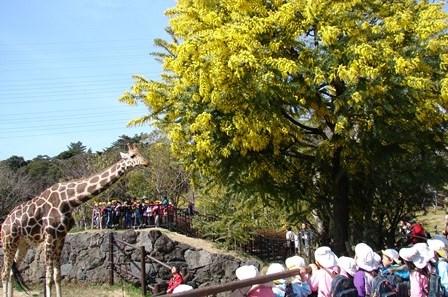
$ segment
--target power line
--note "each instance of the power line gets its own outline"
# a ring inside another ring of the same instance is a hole
[[[0,96],[3,95],[14,94],[19,95],[28,93],[27,92],[27,91],[31,92],[34,94],[44,94],[42,95],[49,94],[57,94],[55,95],[64,94],[72,94],[74,93],[79,94],[83,94],[87,92],[101,91],[105,90],[109,90],[112,88],[122,88],[116,84],[116,85],[91,86],[81,87],[66,87],[59,89],[55,89],[51,88],[51,89],[40,88],[40,89],[36,91],[32,89],[29,90],[27,89],[18,90],[14,91],[6,91],[0,90]],[[44,92],[39,92],[39,91],[43,91]],[[73,91],[77,91],[78,92],[73,92]]]
[[[122,128],[100,128],[98,129],[94,128],[90,128],[92,129],[85,130],[81,130],[70,132],[66,131],[62,132],[46,133],[18,135],[6,136],[1,136],[0,134],[0,139],[5,139],[12,140],[16,138],[37,137],[43,136],[64,135],[68,135],[76,133],[87,133],[87,134],[100,131],[122,131]],[[77,138],[80,135],[76,135]]]
[[[27,124],[35,122],[41,122],[51,120],[52,122],[63,121],[75,120],[107,117],[122,116],[124,115],[132,117],[142,116],[142,114],[128,114],[121,112],[116,114],[108,112],[101,113],[84,113],[80,115],[78,114],[68,115],[64,115],[64,114],[59,117],[53,117],[55,116],[49,117],[45,113],[39,117],[29,117],[15,118],[9,119],[4,117],[0,118],[0,123],[4,122],[3,125],[26,122]]]
[[[64,129],[73,129],[87,127],[102,125],[125,124],[124,121],[128,122],[132,119],[128,118],[120,118],[118,119],[114,119],[115,121],[109,121],[111,120],[106,121],[102,120],[103,121],[97,121],[83,122],[83,124],[72,124],[74,123],[63,125],[65,124],[55,124],[41,125],[22,127],[18,127],[2,128],[1,131],[2,135],[5,132],[13,133],[20,132],[26,132],[31,129],[39,131],[40,130],[47,130],[51,128],[54,130]]]
[[[98,74],[90,76],[87,75],[85,76],[56,76],[48,78],[34,78],[30,81],[44,81],[52,82],[60,80],[71,80],[90,79],[96,79],[104,77]],[[135,75],[139,75],[144,76],[148,74],[150,75],[155,74],[159,74],[162,72],[148,72],[144,74],[142,73],[129,72],[111,73],[107,72],[107,77],[116,77],[118,78],[127,77],[129,78]],[[16,81],[22,83],[27,85],[28,84],[30,80],[28,75],[23,79],[28,79],[25,81]],[[0,84],[4,83],[4,79]]]
[[[100,93],[102,94],[97,94],[99,96],[92,96],[96,94],[93,94],[90,96],[86,96],[88,97],[77,95],[78,97],[74,98],[68,95],[68,94],[64,96],[66,97],[62,99],[58,99],[38,100],[39,101],[33,100],[29,100],[9,101],[5,101],[1,100],[0,105],[16,104],[41,103],[58,102],[62,104],[65,102],[69,102],[84,101],[88,100],[95,99],[96,102],[100,101],[103,102],[111,101],[111,99],[109,98],[104,98],[104,96],[113,97],[114,97],[117,101],[119,96],[117,94],[107,93]],[[43,96],[27,96],[25,97],[36,98],[40,98]]]
[[[22,43],[14,42],[14,46],[21,46],[42,45],[68,45],[73,44],[77,45],[84,44],[100,44],[102,43],[107,44],[111,42],[117,42],[124,43],[122,42],[143,41],[148,41],[148,39],[136,38],[132,38],[134,39],[121,39],[99,40],[93,40],[89,41],[85,40],[59,41],[37,42],[24,42]],[[7,44],[4,42],[0,44],[0,48]]]
[[[92,109],[91,107],[87,107],[85,108],[77,108],[67,109],[51,110],[39,111],[27,112],[13,113],[9,113],[5,116],[12,116],[18,115],[16,116],[29,115],[44,114],[48,118],[48,114],[59,113],[70,112],[87,111],[91,111]],[[111,108],[106,106],[100,109],[105,112],[109,110],[114,111],[123,110],[122,107],[115,107]],[[139,106],[131,106],[135,108]],[[2,116],[2,120],[3,118],[4,116]]]

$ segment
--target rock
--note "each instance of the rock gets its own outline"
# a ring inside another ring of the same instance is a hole
[[[185,253],[184,257],[187,264],[190,269],[194,269],[206,266],[211,264],[212,262],[212,255],[209,253],[203,250],[196,251],[192,250],[187,250]]]
[[[148,233],[148,237],[151,239],[152,243],[155,243],[156,241],[162,234],[159,230],[150,230]]]
[[[163,235],[159,237],[158,237],[154,244],[154,248],[153,246],[154,251],[156,251],[160,252],[164,254],[167,254],[174,250],[175,245],[173,241],[171,239],[164,235]]]

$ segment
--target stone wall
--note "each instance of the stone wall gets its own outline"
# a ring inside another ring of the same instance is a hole
[[[205,241],[189,239],[189,245],[179,239],[179,235],[161,230],[153,229],[114,232],[114,237],[136,246],[144,246],[149,255],[169,265],[177,265],[183,267],[189,274],[187,283],[195,287],[199,287],[228,282],[236,279],[234,273],[237,267],[244,264],[260,264],[254,259],[243,258],[214,250],[207,249],[202,246]],[[109,241],[108,232],[94,231],[68,234],[63,251],[61,262],[61,272],[63,280],[94,283],[107,283],[109,278],[108,261]],[[43,282],[45,273],[43,251],[32,249],[28,253],[20,265],[24,279],[29,283]],[[135,275],[139,276],[140,258],[140,253],[129,247],[124,247],[124,250],[129,257],[115,249],[114,257],[116,261],[123,264],[118,265],[119,269],[130,272]],[[159,283],[169,280],[170,270],[161,265],[154,262],[145,264],[150,283]],[[128,276],[128,281],[138,282],[138,279]],[[116,275],[115,282],[120,281]],[[128,259],[132,259],[133,265]]]

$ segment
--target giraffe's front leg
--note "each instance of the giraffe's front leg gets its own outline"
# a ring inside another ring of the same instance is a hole
[[[61,238],[56,244],[56,248],[53,255],[54,256],[53,261],[53,277],[55,285],[56,292],[56,296],[58,297],[62,297],[61,288],[61,281],[60,260],[64,244],[65,238]]]
[[[53,254],[55,249],[56,249],[56,241],[54,237],[53,236],[49,236],[47,235],[45,239],[44,245],[45,259],[45,279],[46,277],[45,286],[45,297],[51,297],[52,278],[53,274],[54,260]]]

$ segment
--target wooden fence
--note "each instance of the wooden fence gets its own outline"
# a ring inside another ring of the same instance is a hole
[[[138,246],[130,244],[122,240],[115,238],[114,234],[112,231],[109,235],[109,251],[108,255],[109,267],[109,284],[114,285],[116,275],[123,279],[127,280],[131,279],[138,280],[142,292],[142,296],[146,296],[149,288],[154,294],[160,293],[158,284],[154,282],[150,283],[152,279],[146,268],[148,263],[151,264],[155,263],[171,270],[171,266],[149,255],[148,254],[144,246]],[[139,253],[139,262],[134,261],[132,255],[135,253]],[[128,264],[133,265],[134,267],[134,272],[131,271]],[[138,275],[134,273],[137,271]]]

